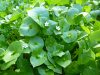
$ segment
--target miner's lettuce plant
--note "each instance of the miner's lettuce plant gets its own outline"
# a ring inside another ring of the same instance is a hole
[[[100,75],[100,1],[98,0],[68,0],[21,0],[23,1],[17,0],[1,0],[0,3],[0,75]]]

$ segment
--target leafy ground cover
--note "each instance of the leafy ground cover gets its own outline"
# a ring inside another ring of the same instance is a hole
[[[35,0],[0,0],[0,75],[100,75],[100,1],[98,0]]]

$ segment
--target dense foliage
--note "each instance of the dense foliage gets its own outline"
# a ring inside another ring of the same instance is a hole
[[[98,0],[93,1],[91,0],[35,0],[1,0],[0,3],[0,75],[100,75],[100,1]]]

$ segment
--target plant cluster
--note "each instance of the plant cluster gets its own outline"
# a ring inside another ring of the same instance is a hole
[[[0,0],[0,75],[100,75],[100,1],[98,0],[68,0]]]

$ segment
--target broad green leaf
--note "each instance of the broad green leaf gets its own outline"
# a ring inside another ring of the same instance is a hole
[[[61,34],[62,39],[66,42],[69,43],[74,42],[77,38],[77,32],[74,30],[70,30],[72,31],[64,32],[62,36]]]
[[[100,21],[98,21],[96,20],[93,26],[93,30],[96,31],[96,30],[100,30]]]
[[[80,40],[79,42],[78,40],[79,50],[78,61],[79,65],[82,61],[82,57],[81,57],[84,49],[86,49],[86,42],[84,40]]]
[[[73,24],[74,24],[74,22],[75,18],[74,20],[75,15],[78,15],[79,14],[79,10],[75,8],[72,8],[68,10],[66,14],[66,18],[68,22],[68,23]]]
[[[35,21],[30,17],[26,17],[24,20],[24,21],[21,25],[19,29],[20,34],[26,36],[32,36],[36,35],[39,31],[39,27],[37,23],[35,23]]]
[[[96,75],[95,71],[94,73],[95,70],[90,68],[86,68],[83,72],[82,75]],[[99,75],[98,73],[97,75]]]
[[[54,65],[47,60],[46,59],[45,63],[49,69],[50,69],[57,73],[61,74],[62,72],[62,67],[56,64]],[[54,60],[53,59],[53,61],[54,61]]]
[[[73,3],[72,8],[75,8],[79,10],[79,12],[82,12],[82,6],[79,4],[74,4]]]
[[[54,75],[54,73],[51,69],[50,71],[46,66],[40,66],[38,69],[38,70],[40,74],[41,75]]]
[[[44,44],[44,42],[42,38],[38,36],[36,36],[32,37],[29,41],[29,47],[30,47],[32,51],[39,47],[43,48]]]
[[[40,22],[40,18],[43,17],[49,18],[49,14],[46,8],[42,7],[36,7],[28,11],[28,16],[29,16],[37,23],[42,27],[44,27],[42,23]]]
[[[70,65],[65,68],[64,69],[65,75],[78,75],[80,72],[80,70],[83,71],[81,69],[85,69],[83,68],[85,67],[80,67],[82,68],[80,69],[78,69],[79,67],[77,63],[77,61],[73,61]]]
[[[97,62],[94,60],[90,60],[87,64],[87,65],[82,72],[82,75],[99,75],[100,73],[99,74],[99,69],[97,65]]]
[[[22,43],[18,41],[14,41],[16,42],[12,42],[9,46],[5,52],[3,57],[2,58],[6,63],[12,60],[16,59],[21,55],[22,51]]]
[[[33,67],[36,67],[41,65],[46,61],[47,57],[46,53],[42,48],[38,47],[38,48],[34,50],[31,57],[30,56],[30,61]]]
[[[75,16],[74,20],[75,18],[75,22],[76,24],[83,20],[83,15],[81,14],[80,13],[79,15]]]
[[[19,58],[16,63],[17,67],[18,68],[14,71],[18,72],[17,71],[19,68],[19,74],[22,75],[26,75],[24,74],[29,75],[34,75],[33,72],[30,62],[26,59],[22,58],[24,57],[19,57]]]
[[[91,33],[89,29],[87,28],[89,27],[81,26],[84,31],[88,34],[90,34]]]
[[[56,46],[56,40],[52,37],[48,37],[50,38],[46,38],[45,43],[46,48],[49,52],[53,52],[54,50],[55,44]]]
[[[88,13],[90,13],[91,9],[91,7],[89,6],[85,6],[83,7],[83,11],[84,11]]]
[[[17,59],[16,58],[6,63],[3,63],[1,67],[1,70],[5,70],[9,68],[11,65],[15,64],[15,63]]]
[[[53,56],[57,56],[61,57],[66,53],[63,52],[64,46],[60,44],[56,44],[58,45],[55,45],[55,48],[53,52],[52,53]]]
[[[61,28],[61,32],[63,32],[61,33],[69,31],[70,25],[67,21],[66,19],[63,19],[59,21],[59,24]]]
[[[67,52],[66,50],[65,55],[61,56],[63,57],[57,58],[55,59],[57,64],[65,68],[66,67],[71,63],[71,56],[68,50]]]
[[[100,10],[94,10],[90,12],[90,14],[92,18],[96,19],[100,12]]]
[[[98,30],[96,31],[89,36],[90,42],[93,43],[97,41],[100,41],[100,37],[99,33],[100,35],[100,30]],[[95,37],[94,38],[94,36],[95,36]]]
[[[85,64],[91,60],[91,57],[94,61],[95,59],[95,53],[91,50],[87,50],[83,51],[83,53],[81,57],[82,58],[81,63],[81,64]]]

